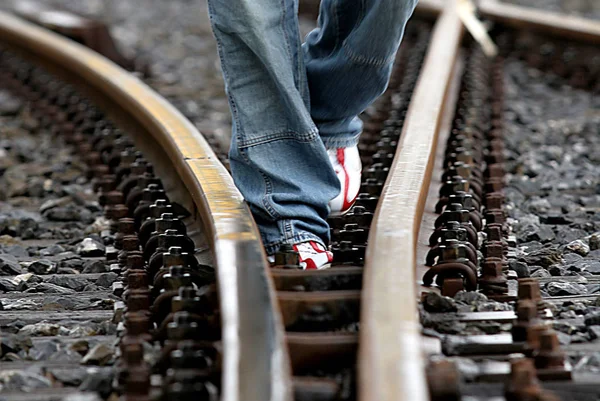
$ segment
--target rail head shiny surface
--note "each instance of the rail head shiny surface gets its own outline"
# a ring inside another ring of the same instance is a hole
[[[221,401],[288,401],[292,399],[292,389],[287,352],[278,307],[259,235],[248,208],[227,171],[221,164],[205,139],[185,117],[163,98],[138,79],[102,56],[76,43],[5,12],[0,12],[0,41],[20,50],[35,61],[48,63],[59,67],[94,91],[99,92],[127,114],[157,143],[168,156],[173,168],[191,196],[202,218],[204,228],[211,243],[217,271],[222,319],[224,356]]]
[[[422,214],[431,176],[438,132],[444,113],[447,93],[454,76],[453,72],[459,51],[463,32],[454,1],[449,1],[436,24],[416,88],[412,96],[399,145],[372,224],[364,269],[359,358],[359,401],[429,401],[425,373],[425,363],[420,344],[420,327],[417,314],[415,270],[416,266],[415,251]]]

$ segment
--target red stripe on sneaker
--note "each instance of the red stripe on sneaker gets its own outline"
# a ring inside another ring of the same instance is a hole
[[[323,253],[324,251],[324,250],[319,248],[317,243],[313,241],[310,241],[309,243],[314,250],[318,253]]]
[[[344,149],[345,148],[338,148],[337,151],[337,158],[339,163],[344,167],[345,158]]]
[[[309,258],[307,259],[303,262],[307,264],[306,265],[305,270],[313,269],[317,269],[317,267],[313,259],[311,258]]]
[[[348,202],[347,197],[348,199],[349,183],[349,176],[345,164],[345,159],[344,148],[338,148],[337,151],[337,157],[344,171],[345,179],[345,184],[343,196],[343,204],[340,212],[344,212],[351,208],[355,200]]]

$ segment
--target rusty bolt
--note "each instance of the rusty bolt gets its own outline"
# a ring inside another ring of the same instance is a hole
[[[138,272],[140,273],[131,273],[127,274],[127,281],[128,287],[130,290],[135,289],[139,289],[148,288],[148,281],[146,273],[142,271]]]
[[[511,371],[509,380],[505,392],[506,401],[537,401],[541,395],[542,389],[538,381],[535,368],[531,360],[525,358],[511,361]]]
[[[279,250],[275,254],[275,266],[285,266],[289,268],[295,268],[300,269],[299,253],[294,250],[292,246],[288,244],[285,244],[280,246]]]
[[[502,241],[503,239],[502,230],[502,226],[498,224],[487,224],[486,227],[487,241]]]
[[[126,265],[128,269],[136,270],[138,269],[140,270],[144,268],[144,260],[142,255],[138,254],[128,254],[126,260]]]
[[[537,369],[560,368],[564,367],[565,357],[565,353],[560,348],[560,344],[556,333],[552,330],[547,330],[539,333],[539,349],[535,354],[535,364]]]
[[[139,250],[139,240],[137,236],[135,235],[127,235],[123,237],[122,242],[123,250],[126,251],[135,251]]]
[[[131,312],[146,311],[150,309],[150,299],[148,295],[150,291],[142,289],[136,289],[130,291],[127,299],[127,310]]]
[[[460,384],[460,373],[456,365],[453,361],[445,360],[439,360],[430,362],[427,370],[426,370],[430,395],[432,401],[458,401],[461,399]]]
[[[514,342],[523,342],[527,341],[527,331],[530,326],[533,325],[539,324],[537,317],[537,306],[532,300],[519,300],[517,306],[517,321],[513,325],[511,332],[512,336]]]
[[[490,241],[488,240],[485,245],[484,247],[485,253],[486,258],[495,258],[502,259],[503,257],[503,248],[504,250],[502,243],[499,241]]]

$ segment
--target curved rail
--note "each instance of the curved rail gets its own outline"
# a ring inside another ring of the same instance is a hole
[[[455,62],[458,56],[463,30],[462,25],[457,15],[455,1],[448,2],[436,24],[422,70],[409,107],[399,145],[371,227],[365,263],[359,357],[359,400],[387,401],[424,401],[429,400],[425,376],[425,363],[421,354],[420,329],[417,313],[415,284],[416,250],[419,229],[432,172],[438,133],[448,107],[446,100],[454,77]]]
[[[107,114],[114,116],[116,121],[126,121],[134,130],[147,136],[168,158],[166,162],[184,184],[200,218],[212,250],[217,272],[222,320],[223,363],[222,400],[233,401],[291,401],[291,384],[288,359],[280,316],[259,235],[248,208],[229,175],[200,133],[171,105],[139,80],[110,61],[78,44],[7,13],[0,12],[0,40],[84,89],[102,104]]]

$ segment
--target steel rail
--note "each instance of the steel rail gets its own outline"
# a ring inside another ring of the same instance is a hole
[[[443,9],[446,2],[445,0],[419,0],[414,14],[418,15],[427,17],[427,16],[435,18],[440,14]],[[299,13],[311,16],[316,18],[318,15],[321,0],[299,0]]]
[[[279,310],[267,263],[256,226],[247,207],[229,175],[200,133],[170,104],[138,79],[107,59],[76,43],[10,14],[0,11],[0,42],[20,52],[25,56],[57,73],[94,97],[104,101],[105,112],[118,121],[125,119],[134,125],[132,129],[142,132],[144,140],[155,144],[168,160],[163,160],[184,184],[200,218],[212,251],[216,267],[222,318],[223,367],[221,401],[291,401],[292,395],[289,361]]]
[[[600,22],[595,20],[554,12],[527,7],[504,3],[497,0],[479,0],[478,9],[482,16],[494,21],[497,21],[513,28],[532,30],[568,39],[587,42],[593,44],[600,44]]]
[[[420,330],[417,313],[416,270],[416,248],[419,230],[432,173],[438,133],[448,107],[446,100],[456,74],[453,73],[458,56],[463,32],[463,27],[457,14],[455,0],[447,2],[441,16],[437,21],[417,85],[413,94],[394,161],[383,190],[371,228],[364,270],[358,369],[359,401],[425,401],[429,399],[425,375],[425,362],[421,353]]]

